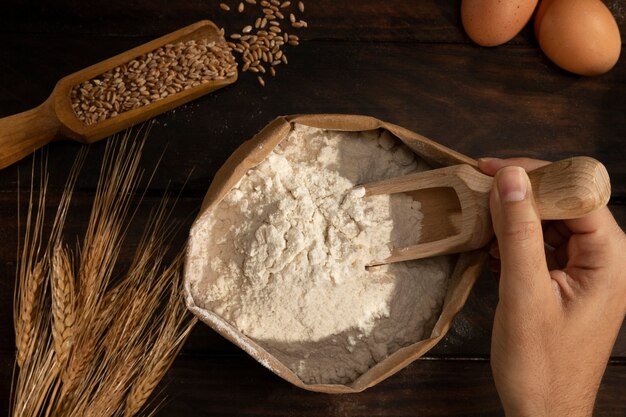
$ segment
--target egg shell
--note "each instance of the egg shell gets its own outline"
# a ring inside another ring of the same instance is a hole
[[[461,4],[461,15],[464,28],[470,38],[479,45],[486,46],[496,46],[507,42],[517,35],[530,19],[536,7],[538,0],[463,0]]]
[[[566,70],[577,74],[590,76],[602,74],[608,71],[617,63],[621,50],[621,39],[617,24],[612,14],[601,0],[543,0],[539,6],[535,20],[535,33],[541,48],[548,57],[557,65]]]

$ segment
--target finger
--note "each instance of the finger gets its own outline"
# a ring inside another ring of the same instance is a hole
[[[524,168],[526,172],[528,172],[551,163],[548,161],[539,160],[527,158],[510,158],[506,159],[492,158],[480,158],[478,161],[478,168],[484,173],[494,177],[497,171],[507,166],[516,166]]]
[[[609,209],[605,206],[581,218],[568,220],[563,221],[565,225],[572,233],[579,234],[591,234],[597,232],[614,232],[615,228],[619,228],[614,218]]]
[[[531,300],[535,301],[549,293],[550,282],[546,262],[541,224],[534,202],[530,182],[527,175],[521,167],[505,167],[496,174],[493,188],[490,197],[490,205],[494,230],[498,240],[501,265],[500,296],[501,301],[519,305],[526,300]]]

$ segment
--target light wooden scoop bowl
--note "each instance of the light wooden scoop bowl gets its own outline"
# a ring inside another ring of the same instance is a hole
[[[421,203],[423,218],[419,243],[411,246],[393,248],[390,258],[372,261],[372,266],[473,250],[483,247],[493,238],[493,232],[489,208],[489,196],[493,181],[492,177],[483,174],[469,165],[455,165],[363,185],[366,196],[400,193],[408,194]],[[572,219],[581,217],[607,204],[610,196],[610,183],[607,171],[601,163],[589,157],[574,157],[544,166],[528,173],[532,186],[535,201],[542,220]]]
[[[210,81],[169,96],[141,107],[121,113],[116,116],[88,126],[77,118],[71,106],[70,94],[72,87],[167,44],[195,40],[219,41],[222,37],[216,25],[208,20],[204,20],[171,33],[77,72],[63,78],[58,82],[50,96],[45,102],[34,109],[0,119],[0,170],[16,162],[41,147],[56,139],[67,138],[89,144],[132,126],[236,81],[237,74],[224,80]]]

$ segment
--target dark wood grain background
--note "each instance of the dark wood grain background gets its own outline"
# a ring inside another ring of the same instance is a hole
[[[301,32],[301,46],[288,50],[290,65],[280,67],[278,75],[263,90],[252,75],[244,73],[236,84],[157,118],[146,147],[143,165],[153,168],[165,148],[163,161],[147,192],[146,206],[150,206],[168,185],[176,192],[187,182],[175,214],[184,229],[177,241],[180,246],[214,174],[233,150],[276,116],[285,114],[334,112],[370,115],[404,126],[472,157],[522,155],[554,160],[573,155],[589,155],[605,163],[612,178],[613,192],[610,206],[622,226],[626,227],[626,68],[624,57],[610,73],[596,78],[581,78],[558,69],[540,52],[529,27],[506,46],[488,49],[473,45],[462,31],[458,1],[339,1],[320,0],[307,2],[305,16],[310,28]],[[166,399],[158,416],[378,416],[503,416],[489,367],[490,332],[498,291],[492,275],[485,271],[446,338],[426,356],[379,385],[361,394],[337,396],[310,393],[288,385],[204,325],[198,325],[161,387]],[[0,5],[0,117],[26,110],[44,101],[59,78],[177,28],[208,17],[232,32],[251,22],[249,17],[220,11],[217,0],[134,0],[99,2],[85,0],[17,1]],[[0,416],[8,409],[14,350],[12,303],[18,234],[17,222],[18,172],[29,173],[33,159],[28,158],[0,173]],[[623,326],[604,377],[596,406],[596,416],[626,416],[626,331]],[[105,142],[90,146],[88,162],[81,176],[68,228],[71,235],[84,229],[97,179]],[[50,207],[54,207],[80,144],[58,141],[47,148],[50,176]],[[626,34],[626,7],[621,0],[606,1],[617,19],[623,38]],[[131,230],[128,245],[136,244],[142,217]]]

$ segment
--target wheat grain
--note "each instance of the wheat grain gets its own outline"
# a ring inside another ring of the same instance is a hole
[[[168,44],[153,51],[140,56],[97,77],[74,86],[71,91],[70,98],[75,115],[85,124],[90,125],[157,101],[191,88],[214,81],[224,80],[233,76],[236,72],[236,63],[229,48],[224,41],[212,41],[201,39]]]
[[[288,11],[293,4],[289,1],[269,0],[261,0],[258,5],[258,9],[262,14],[255,19],[253,25],[246,25],[240,33],[234,33],[229,36],[233,41],[228,44],[232,51],[240,53],[243,63],[242,72],[266,73],[266,65],[271,68],[281,64],[287,64],[287,58],[280,58],[284,53],[282,49],[284,45],[299,46],[299,40],[284,32],[280,22],[288,15],[290,25],[295,28],[303,28],[309,26],[305,20],[298,20],[294,14]],[[274,76],[276,75],[276,68],[269,72]],[[275,55],[279,50],[283,54],[277,57]],[[260,85],[264,86],[264,82],[259,81]]]

